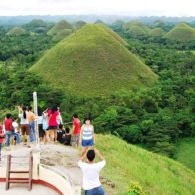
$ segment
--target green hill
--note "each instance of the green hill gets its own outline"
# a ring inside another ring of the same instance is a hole
[[[142,188],[145,194],[154,195],[190,195],[195,194],[195,173],[181,164],[175,161],[170,159],[145,150],[135,146],[127,143],[120,139],[111,135],[96,135],[96,146],[103,154],[106,158],[107,164],[102,173],[102,181],[107,192],[107,194],[117,195],[121,194],[125,195],[131,182],[137,182]]]
[[[195,138],[185,138],[184,140],[184,138],[180,140],[177,146],[177,149],[176,160],[187,166],[189,168],[195,171],[195,154],[194,156],[195,148]]]
[[[165,31],[161,28],[155,28],[150,31],[150,35],[153,37],[162,37],[165,33]]]
[[[187,42],[193,40],[195,40],[195,29],[191,27],[185,23],[181,23],[177,25],[165,35],[165,39],[166,38],[173,41]]]
[[[135,20],[136,21],[131,21],[126,23],[124,26],[124,28],[126,32],[127,33],[134,37],[145,36],[145,35],[149,35],[151,29],[146,25],[143,23],[139,21]]]
[[[20,27],[13,27],[13,28],[9,30],[6,34],[6,35],[11,36],[18,36],[25,35],[27,33],[26,30]]]
[[[44,21],[40,19],[33,19],[32,21],[25,25],[28,25],[26,26],[37,27],[46,27],[47,25],[48,24]]]
[[[72,33],[74,31],[71,29],[64,29],[62,30],[55,35],[53,36],[53,40],[59,41],[63,39]]]
[[[75,23],[74,25],[76,29],[79,29],[85,25],[86,23],[87,22],[81,20],[76,22]]]
[[[125,42],[119,36],[103,25],[99,24],[88,24],[83,27],[60,42],[46,53],[31,69],[31,71],[35,72],[55,86],[62,86],[65,90],[78,95],[87,96],[93,96],[110,94],[113,90],[132,89],[133,87],[150,86],[157,80],[157,76],[133,54],[124,46]]]
[[[73,26],[71,24],[64,20],[62,20],[59,22],[46,33],[50,36],[52,36],[58,34],[59,32],[65,29],[73,29]]]

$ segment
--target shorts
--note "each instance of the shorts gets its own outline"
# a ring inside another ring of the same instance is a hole
[[[94,144],[93,139],[89,139],[91,140],[82,140],[82,146],[84,147],[93,146]]]
[[[57,130],[58,128],[58,126],[49,126],[49,130]]]
[[[25,135],[26,132],[26,135],[29,135],[29,125],[27,124],[22,124],[21,127],[21,131],[22,135]]]

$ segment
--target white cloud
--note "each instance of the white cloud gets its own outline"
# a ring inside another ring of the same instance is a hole
[[[161,15],[170,16],[195,16],[194,8],[195,4],[194,0],[0,0],[0,15],[44,15],[48,14],[53,15],[83,14],[108,14],[131,15],[135,16],[142,15],[147,16],[154,15],[163,16]]]

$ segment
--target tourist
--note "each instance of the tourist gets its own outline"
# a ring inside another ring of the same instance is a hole
[[[19,124],[17,123],[17,119],[15,116],[12,120],[12,126],[14,130],[15,134],[17,134],[19,137],[20,138],[19,128],[18,130]],[[17,138],[16,137],[18,136],[14,136],[14,145],[16,145],[16,142]],[[21,140],[20,141],[21,143]]]
[[[2,145],[4,141],[5,135],[3,131],[3,127],[0,123],[0,162],[1,160],[1,155]]]
[[[29,124],[29,131],[30,137],[29,135],[30,139],[30,142],[35,142],[36,141],[35,128],[35,115],[32,111],[32,107],[30,105],[28,108],[28,119],[27,117]]]
[[[18,106],[19,114],[20,115],[18,115],[20,119],[21,130],[22,138],[23,145],[26,145],[26,142],[25,142],[27,139],[27,146],[30,147],[29,138],[29,125],[28,116],[28,112],[25,106],[21,107],[23,108],[19,107]]]
[[[90,124],[91,121],[89,116],[84,119],[84,123],[81,128],[80,135],[80,141],[79,141],[82,146],[82,154],[86,152],[87,149],[91,148],[95,144],[95,140],[94,129],[93,125]]]
[[[57,143],[57,131],[58,127],[57,118],[59,115],[59,113],[57,107],[55,107],[50,111],[48,112],[49,122],[48,121],[49,126],[49,130],[47,131],[46,132],[47,141],[50,142],[51,142],[51,141],[55,143],[56,141]]]
[[[99,177],[99,174],[101,170],[106,164],[106,162],[104,158],[97,149],[91,149],[87,151],[81,156],[81,157],[78,163],[78,165],[81,169],[83,176],[83,182],[82,186],[84,190],[84,194],[87,195],[104,195],[105,193],[103,188],[101,185]],[[95,158],[95,156],[99,156],[98,157],[101,161],[97,163],[94,162]],[[87,162],[84,162],[85,158],[87,158]]]
[[[73,144],[77,147],[79,146],[80,132],[81,128],[80,125],[80,121],[78,117],[78,114],[74,113],[76,114],[73,114],[73,125],[72,134],[72,138]]]
[[[62,145],[64,143],[65,131],[62,124],[59,124],[59,127],[57,131],[57,141],[61,143]]]
[[[70,128],[66,127],[65,130],[64,143],[64,145],[71,146],[71,137]]]
[[[13,129],[12,123],[11,114],[7,113],[9,114],[6,114],[6,117],[4,121],[4,125],[6,138],[6,144],[7,150],[10,150],[10,139],[12,136],[16,136],[16,141],[18,145],[20,143],[20,139],[19,134],[18,134],[14,132],[14,127]]]

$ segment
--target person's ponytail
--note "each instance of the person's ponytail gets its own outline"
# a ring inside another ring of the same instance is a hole
[[[26,107],[25,106],[22,108],[23,112],[23,117],[25,120],[27,116],[26,115]]]
[[[23,118],[26,119],[26,111],[23,111]]]

